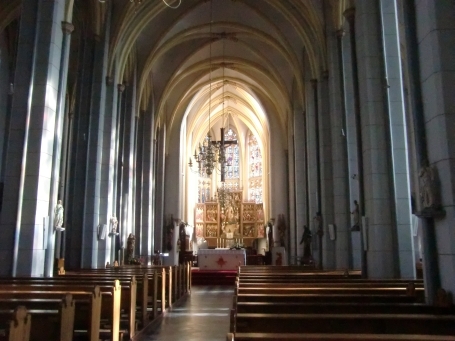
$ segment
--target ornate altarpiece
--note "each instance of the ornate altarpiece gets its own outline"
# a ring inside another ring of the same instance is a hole
[[[246,202],[242,202],[242,191],[230,191],[226,197],[220,195],[217,202],[196,203],[195,214],[196,237],[206,239],[209,246],[214,247],[220,246],[220,239],[224,241],[222,246],[229,246],[230,242],[241,241],[246,246],[250,246],[255,239],[265,237],[263,203]]]

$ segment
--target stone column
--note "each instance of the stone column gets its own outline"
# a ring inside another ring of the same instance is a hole
[[[75,28],[70,22],[62,22],[62,30],[63,34],[62,41],[62,47],[60,59],[60,67],[58,79],[57,103],[53,145],[52,168],[50,191],[49,216],[50,217],[49,224],[47,246],[45,257],[45,276],[51,277],[54,269],[54,259],[60,257],[60,248],[62,233],[61,231],[55,231],[54,226],[54,210],[58,201],[64,199],[59,197],[58,198],[59,182],[63,174],[60,173],[61,168],[61,164],[65,164],[65,160],[61,159],[63,124],[65,115],[67,82],[70,41],[70,35]],[[58,246],[56,254],[54,248],[56,241]]]
[[[287,195],[289,204],[286,221],[287,228],[287,232],[285,235],[285,245],[287,254],[288,264],[297,264],[297,237],[296,214],[295,191],[296,182],[295,179],[295,162],[294,129],[293,124],[294,122],[293,117],[297,114],[293,111],[288,120],[288,135],[287,133],[288,139],[287,143],[288,147],[286,152],[287,158],[287,168],[286,166],[287,174]]]
[[[382,25],[383,59],[385,78],[384,86],[386,101],[386,108],[388,112],[388,126],[390,141],[390,158],[393,181],[392,193],[395,212],[399,267],[398,269],[400,277],[413,279],[416,275],[414,255],[414,248],[412,234],[410,184],[408,156],[408,149],[406,137],[407,133],[403,88],[400,45],[396,1],[392,0],[380,0],[380,5]]]
[[[122,200],[121,211],[121,229],[120,231],[122,240],[125,247],[126,247],[126,242],[129,234],[134,232],[133,225],[133,218],[134,214],[133,209],[133,191],[134,163],[133,165],[134,156],[135,120],[136,102],[135,104],[136,93],[135,80],[133,80],[131,85],[127,89],[125,101],[125,112],[123,130],[124,134],[123,139],[122,167],[123,171],[122,176],[122,189],[121,196]]]
[[[135,167],[134,190],[135,195],[134,198],[134,233],[138,241],[135,246],[136,247],[135,254],[140,255],[148,255],[148,253],[142,253],[142,248],[143,244],[142,239],[143,238],[142,233],[142,222],[141,215],[142,209],[141,200],[142,196],[141,194],[143,166],[143,149],[144,117],[146,113],[144,110],[140,110],[140,115],[135,117],[135,162],[134,160]]]
[[[324,269],[335,269],[336,265],[335,256],[335,240],[332,240],[329,232],[329,225],[334,225],[334,219],[333,176],[332,153],[332,143],[330,115],[329,78],[329,73],[325,71],[319,85],[320,89],[319,93],[320,113],[319,124],[320,146],[320,167],[321,181],[320,185],[321,195],[321,207],[320,211],[323,212],[323,228],[324,232],[323,241],[323,265]]]
[[[359,76],[358,69],[357,46],[356,29],[355,8],[349,8],[344,13],[349,25],[349,50],[351,77],[353,100],[351,104],[354,113],[351,117],[350,122],[355,124],[351,125],[355,143],[355,151],[351,148],[357,162],[354,163],[354,157],[350,157],[350,169],[356,170],[357,173],[352,174],[352,179],[357,180],[354,185],[351,182],[351,202],[352,200],[352,190],[354,190],[358,196],[355,200],[359,202],[359,215],[362,219],[364,215],[365,207],[364,170],[363,163],[363,145],[362,126],[360,109]],[[352,237],[353,242],[358,242],[360,253],[360,262],[363,278],[368,275],[366,256],[366,247],[363,236],[364,232],[361,227],[357,237],[354,233]],[[355,185],[357,183],[357,189]]]
[[[152,248],[154,235],[152,214],[153,194],[152,188],[153,178],[153,154],[154,150],[153,129],[153,111],[150,109],[143,112],[142,124],[143,126],[142,139],[138,142],[142,144],[142,169],[141,186],[139,187],[141,199],[138,201],[141,208],[141,253],[150,256],[154,253]]]
[[[94,71],[92,75],[91,93],[90,116],[88,137],[87,170],[83,232],[82,267],[92,268],[105,266],[105,257],[98,258],[99,253],[104,254],[106,247],[107,234],[104,240],[99,239],[99,235],[102,231],[104,225],[108,225],[109,219],[105,211],[100,211],[102,168],[103,158],[106,98],[106,85],[105,81],[107,73],[107,63],[109,27],[105,25],[105,31],[102,37],[96,37],[94,49]]]
[[[127,166],[127,162],[125,146],[126,134],[130,131],[127,129],[128,115],[128,101],[131,99],[129,94],[131,90],[126,84],[122,95],[122,99],[119,103],[120,110],[119,115],[119,120],[117,126],[119,136],[118,139],[117,168],[117,210],[118,214],[117,216],[119,223],[120,243],[120,247],[126,247],[126,239],[129,235],[126,235],[127,226],[126,219],[127,212],[125,211],[127,207],[125,204],[125,194],[124,190],[125,182],[125,174]]]
[[[316,188],[316,215],[321,215],[322,220],[322,202],[321,195],[322,197],[321,188],[321,172],[320,149],[320,134],[319,113],[318,79],[311,79],[312,93],[312,98],[314,114],[315,140],[314,144],[315,158]],[[315,229],[316,237],[318,245],[318,258],[317,262],[319,270],[322,269],[324,260],[323,259],[323,243],[324,221],[320,225],[316,224]]]
[[[353,204],[354,200],[359,201],[359,191],[357,149],[356,116],[354,101],[354,87],[351,54],[351,45],[350,43],[351,37],[349,24],[346,20],[342,28],[346,31],[346,38],[341,40],[343,56],[344,90],[344,99],[346,114],[346,133],[347,143],[348,165],[349,207],[350,212],[353,208]],[[358,269],[362,269],[362,256],[364,253],[360,241],[360,232],[352,232],[350,236],[352,263],[352,267]],[[354,226],[354,217],[351,215],[349,222],[349,227]]]
[[[166,128],[163,124],[157,129],[156,140],[156,152],[154,162],[156,159],[155,172],[155,219],[154,240],[155,242],[153,248],[163,250],[163,229],[168,220],[164,220],[165,218],[169,219],[169,217],[165,217],[164,204],[164,193],[165,167],[166,161],[165,154]],[[174,230],[175,239],[178,234],[176,229]],[[173,246],[173,251],[175,254],[176,247],[176,243]]]
[[[2,242],[0,246],[0,274],[18,276],[44,276],[45,251],[47,246],[47,231],[49,224],[50,186],[51,182],[54,134],[57,110],[60,63],[54,64],[55,59],[59,62],[62,48],[62,32],[60,24],[63,19],[65,1],[61,0],[45,3],[34,0],[23,0],[22,7],[16,68],[21,71],[15,74],[15,90],[11,110],[11,118],[9,126],[8,147],[6,158],[4,199],[0,220],[0,228],[2,232]]]
[[[345,94],[344,83],[344,62],[342,46],[342,41],[344,34],[344,30],[338,30],[334,34],[327,37],[328,41],[328,48],[330,96],[330,104],[331,113],[330,117],[332,130],[332,163],[334,207],[334,222],[336,226],[336,235],[335,256],[337,269],[346,269],[352,267],[350,251],[350,231],[349,186],[348,181],[349,177],[348,164],[347,141]]]
[[[111,217],[116,216],[115,207],[115,197],[114,193],[115,189],[114,181],[115,165],[116,158],[115,149],[117,138],[117,132],[116,128],[117,120],[117,112],[116,108],[118,96],[118,92],[116,87],[112,78],[106,76],[106,96],[104,118],[102,154],[102,158],[100,178],[101,178],[100,191],[100,221],[104,218],[108,228],[108,233],[105,242],[105,249],[99,251],[99,263],[105,265],[108,261],[111,265],[115,260],[114,249],[115,235],[111,234]]]
[[[79,65],[72,132],[71,168],[70,183],[68,190],[68,196],[70,199],[64,212],[68,215],[66,230],[67,246],[65,258],[65,263],[71,268],[78,268],[82,266],[84,242],[84,231],[83,227],[84,223],[86,204],[86,195],[88,160],[88,151],[90,127],[90,117],[92,97],[92,88],[95,58],[95,49],[96,43],[94,37],[90,35],[84,36],[82,33],[79,40]]]
[[[426,284],[432,284],[435,291],[440,282],[441,287],[450,292],[455,292],[455,273],[453,264],[455,263],[455,237],[453,233],[453,228],[455,224],[455,80],[455,45],[453,41],[455,30],[455,9],[453,1],[414,1],[417,28],[418,56],[420,64],[420,85],[422,92],[422,99],[428,156],[429,163],[440,178],[440,187],[436,184],[433,189],[440,194],[440,207],[436,204],[434,209],[422,210],[426,219],[424,229],[424,267]],[[436,262],[432,258],[432,254],[436,250]],[[436,249],[432,243],[433,236],[435,237]],[[427,297],[430,302],[435,297]],[[439,272],[431,267],[438,267]]]
[[[306,179],[307,175],[306,166],[306,141],[307,137],[306,126],[306,112],[294,112],[294,130],[295,174],[295,185],[294,192],[295,190],[296,213],[296,228],[297,226],[296,242],[300,243],[303,231],[303,226],[308,224],[307,210],[306,209],[308,204],[307,199],[307,183]],[[297,244],[297,257],[303,257],[303,245]]]
[[[419,47],[417,35],[416,10],[414,0],[407,0],[403,2],[403,8],[404,24],[406,36],[405,40],[406,48],[406,59],[407,63],[409,84],[410,112],[414,129],[415,152],[416,170],[428,162],[427,139],[426,135],[424,109],[422,95],[422,88],[420,78]],[[422,231],[422,245],[423,275],[425,286],[426,303],[433,305],[437,290],[440,286],[440,276],[439,271],[436,240],[434,228],[435,224],[433,216],[421,216],[420,220]],[[416,204],[416,212],[420,206],[417,202],[420,202],[419,191],[417,190]],[[416,173],[414,178],[418,178]]]
[[[391,166],[389,157],[390,139],[387,125],[388,119],[384,100],[381,49],[381,44],[378,0],[356,1],[356,22],[358,28],[356,32],[358,62],[359,68],[359,88],[361,116],[362,139],[365,194],[365,204],[364,211],[367,218],[367,252],[368,278],[392,278],[398,275],[395,266],[397,262],[394,245],[396,241],[396,235],[391,188]]]

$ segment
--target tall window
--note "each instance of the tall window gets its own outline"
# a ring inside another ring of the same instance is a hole
[[[198,203],[204,203],[211,200],[210,194],[211,180],[207,179],[200,178],[198,182]]]
[[[239,148],[238,144],[229,145],[226,149],[226,159],[227,163],[226,168],[226,179],[239,179],[239,172],[240,168],[239,157]],[[237,141],[237,136],[235,132],[230,127],[224,135],[225,141]]]
[[[262,155],[256,138],[251,132],[248,139],[249,159],[249,195],[249,200],[258,203],[262,203]]]

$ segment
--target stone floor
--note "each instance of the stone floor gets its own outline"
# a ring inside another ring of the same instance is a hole
[[[182,340],[189,341],[224,341],[229,328],[229,312],[232,305],[232,300],[234,287],[230,286],[193,286],[191,295],[181,300],[157,323],[150,325],[134,338],[134,341],[178,341]]]

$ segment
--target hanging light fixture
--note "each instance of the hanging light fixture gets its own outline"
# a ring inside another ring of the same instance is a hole
[[[212,140],[210,132],[211,126],[211,112],[212,104],[211,106],[212,88],[212,0],[210,3],[210,34],[209,57],[209,63],[210,67],[209,72],[209,100],[208,117],[209,121],[208,128],[208,132],[202,143],[199,144],[198,152],[195,150],[193,157],[198,165],[197,171],[201,176],[205,176],[209,177],[213,172],[216,162],[216,147]],[[193,165],[191,157],[190,156],[188,164],[191,170]]]
[[[177,9],[181,4],[182,0],[178,0],[178,3],[176,5],[172,5],[168,3],[169,0],[168,1],[164,0],[162,0],[164,4],[168,7],[173,9]],[[129,0],[130,2],[135,4],[136,5],[140,5],[145,0]],[[97,0],[101,3],[104,3],[108,0]]]

